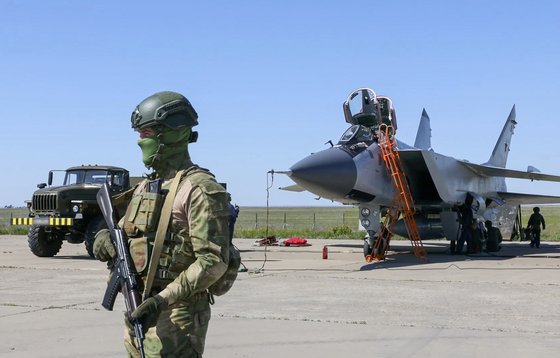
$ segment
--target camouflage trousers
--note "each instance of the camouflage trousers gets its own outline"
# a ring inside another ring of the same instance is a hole
[[[202,357],[211,313],[208,295],[204,293],[188,299],[184,301],[180,301],[172,305],[166,310],[161,313],[156,326],[149,328],[145,335],[144,344],[145,357],[176,357],[195,358]],[[136,338],[129,328],[125,328],[125,346],[130,357],[140,357],[136,343]]]

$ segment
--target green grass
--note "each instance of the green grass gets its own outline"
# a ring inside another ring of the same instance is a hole
[[[358,231],[358,209],[348,207],[276,207],[267,209],[260,207],[241,207],[235,227],[235,237],[254,238],[260,238],[273,235],[279,238],[299,237],[306,238],[345,238],[354,239],[363,238],[364,232]]]
[[[540,206],[540,212],[545,219],[546,226],[546,230],[541,231],[541,241],[560,241],[560,206]],[[530,216],[533,212],[531,207],[522,207],[522,215],[523,227],[526,226]]]
[[[12,226],[10,222],[11,217],[27,217],[28,213],[29,212],[27,208],[12,208],[8,209],[4,208],[0,210],[0,234],[22,235],[27,234],[28,227],[24,226]]]
[[[274,235],[278,238],[298,237],[309,238],[341,238],[360,239],[364,238],[364,232],[358,230],[358,209],[350,207],[279,207],[269,208],[268,215],[268,231],[266,230],[267,224],[267,209],[260,207],[241,207],[235,230],[235,237],[258,238]],[[541,232],[541,241],[560,241],[560,206],[541,206],[541,213],[545,218],[547,229]],[[525,227],[532,211],[532,207],[522,207],[522,213],[523,227]],[[396,235],[393,239],[402,239]]]
[[[346,207],[276,207],[268,209],[268,221],[266,208],[260,207],[241,207],[235,228],[235,237],[254,238],[261,238],[273,235],[279,238],[299,237],[306,238],[327,238],[362,239],[365,233],[358,229],[358,208]],[[542,231],[541,237],[542,241],[560,241],[560,206],[541,206],[541,214],[545,217],[547,230]],[[15,208],[13,209],[0,209],[0,234],[12,234],[23,235],[27,233],[27,226],[10,226],[10,217],[27,217],[27,208]],[[523,225],[525,227],[532,211],[532,207],[522,207],[522,214]]]
[[[262,238],[270,236],[274,236],[278,238],[289,238],[293,237],[310,238],[335,239],[363,239],[365,234],[363,231],[361,232],[350,228],[346,226],[335,227],[328,230],[316,231],[308,229],[293,230],[281,229],[272,229],[266,230],[265,228],[259,229],[238,229],[236,228],[234,236],[241,238]]]
[[[327,230],[333,227],[343,226],[347,226],[353,229],[358,229],[358,210],[350,207],[346,208],[342,207],[276,207],[268,209],[268,227],[274,229],[283,229],[294,230],[307,229],[317,231],[322,231]],[[243,229],[255,229],[267,227],[267,212],[266,208],[252,207],[241,207],[239,215],[236,224],[236,228]]]

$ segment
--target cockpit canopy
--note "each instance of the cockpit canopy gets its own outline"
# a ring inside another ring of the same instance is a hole
[[[344,132],[340,139],[338,143],[340,145],[350,145],[363,142],[367,144],[371,144],[374,140],[374,136],[371,128],[361,125],[353,125]]]
[[[376,131],[382,123],[392,127],[393,132],[397,129],[396,115],[390,98],[382,96],[377,96],[373,90],[368,88],[359,88],[350,94],[347,99],[343,104],[343,110],[346,122],[355,125],[359,125],[371,128]]]

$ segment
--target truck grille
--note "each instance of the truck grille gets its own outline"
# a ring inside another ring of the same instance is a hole
[[[57,193],[48,193],[46,194],[37,194],[33,195],[32,204],[34,211],[52,211],[57,209]]]

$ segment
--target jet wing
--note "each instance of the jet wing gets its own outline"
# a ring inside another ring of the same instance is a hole
[[[560,203],[560,196],[553,196],[530,194],[519,193],[505,192],[498,192],[499,197],[503,199],[510,205],[523,205],[546,204],[556,204]]]
[[[539,180],[558,182],[560,182],[560,176],[553,175],[536,172],[521,171],[492,166],[480,165],[463,161],[458,161],[478,175],[483,176],[492,176],[512,178],[520,179]]]
[[[465,161],[443,156],[433,152],[406,148],[398,151],[406,173],[410,179],[409,183],[415,203],[423,205],[444,201],[451,202],[458,200],[452,195],[457,190],[461,190],[460,184],[463,178],[468,178],[470,172],[477,176],[484,177],[499,177],[560,182],[560,176],[553,175],[537,172],[521,171],[492,166],[475,164]],[[497,196],[511,204],[535,204],[560,203],[560,197],[541,195],[500,192]]]

